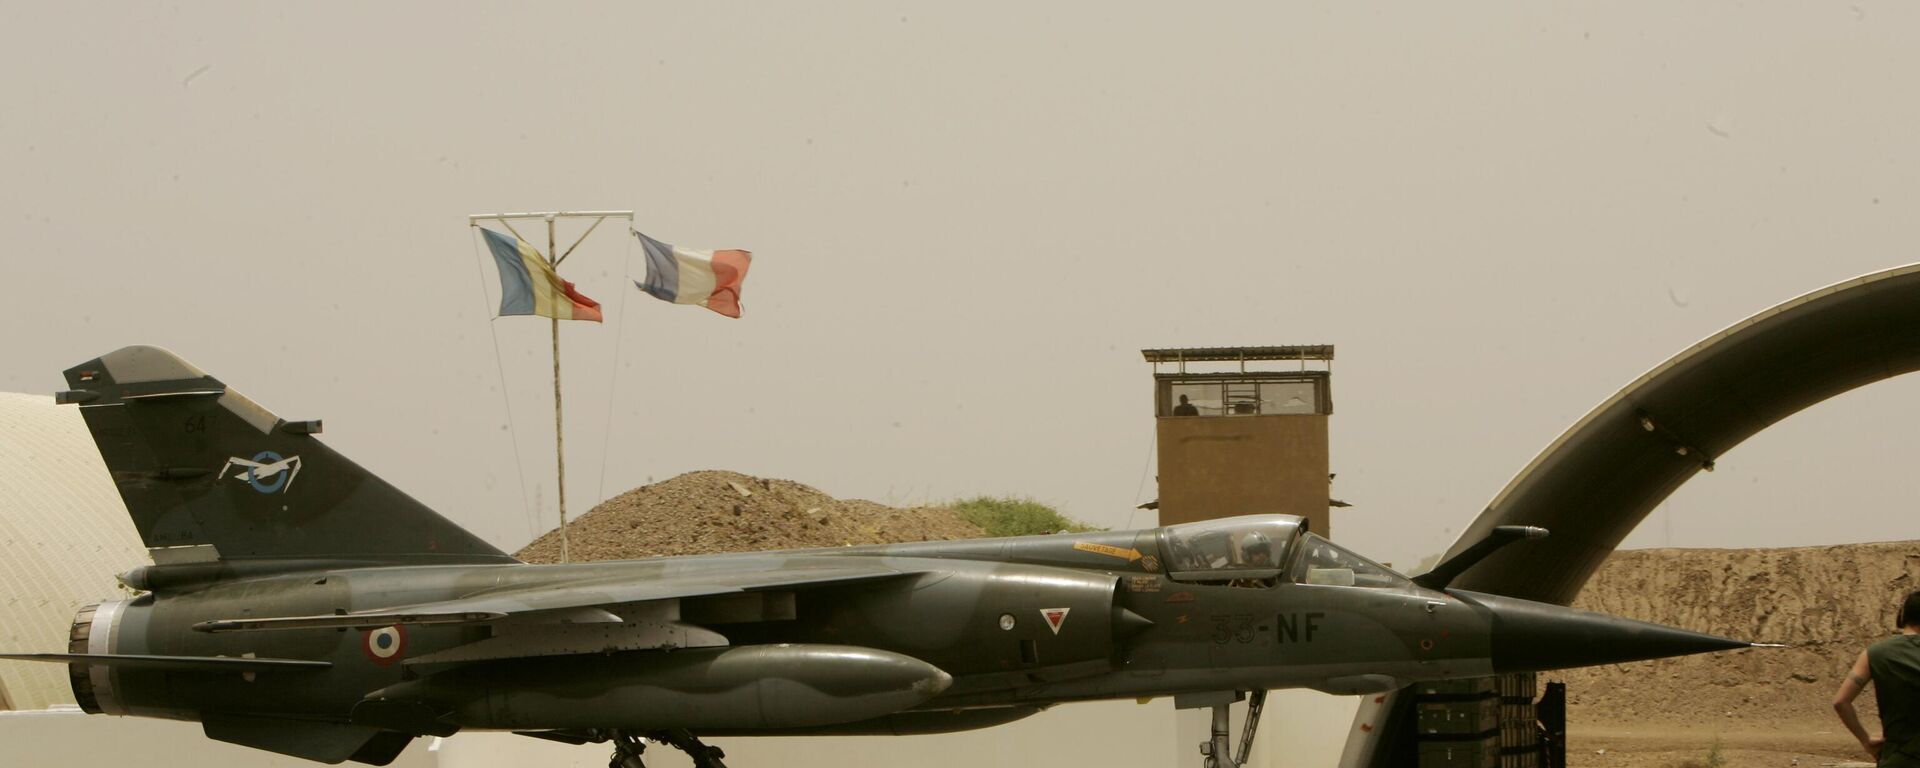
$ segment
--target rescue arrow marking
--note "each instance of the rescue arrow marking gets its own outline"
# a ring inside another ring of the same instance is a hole
[[[1125,549],[1108,545],[1086,542],[1077,542],[1072,546],[1076,550],[1120,558],[1130,562],[1138,560],[1144,555],[1136,549]]]

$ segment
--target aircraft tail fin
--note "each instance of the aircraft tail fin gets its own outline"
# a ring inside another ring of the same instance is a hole
[[[516,562],[511,558],[318,441],[320,422],[284,420],[165,349],[132,345],[64,371],[70,390],[57,394],[58,402],[77,404],[141,536],[159,564],[221,560],[296,559],[395,562]]]

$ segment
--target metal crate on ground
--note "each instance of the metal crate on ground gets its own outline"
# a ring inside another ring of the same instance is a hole
[[[1497,698],[1489,696],[1474,700],[1419,701],[1415,703],[1417,731],[1423,738],[1430,735],[1461,736],[1471,736],[1497,731],[1501,724],[1499,702]]]
[[[1482,677],[1420,682],[1413,686],[1412,691],[1418,699],[1452,698],[1475,698],[1498,695],[1500,677]]]

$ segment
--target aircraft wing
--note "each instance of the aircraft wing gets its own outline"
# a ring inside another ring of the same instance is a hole
[[[311,629],[374,629],[399,625],[482,624],[543,621],[583,623],[622,621],[623,617],[607,610],[611,607],[779,589],[803,588],[902,578],[919,573],[874,566],[789,569],[694,575],[677,578],[637,580],[630,577],[610,577],[588,580],[506,588],[473,594],[459,599],[346,614],[212,620],[194,624],[193,629],[203,632],[224,632]]]

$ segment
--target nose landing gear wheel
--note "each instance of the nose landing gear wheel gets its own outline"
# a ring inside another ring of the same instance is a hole
[[[642,756],[646,748],[645,739],[669,745],[687,754],[691,758],[695,768],[728,768],[723,761],[725,754],[720,748],[706,744],[685,729],[663,731],[649,731],[637,736],[632,731],[618,730],[604,732],[613,745],[613,753],[609,760],[609,768],[645,768]]]
[[[1245,765],[1250,755],[1253,740],[1264,706],[1266,691],[1252,691],[1248,698],[1248,712],[1241,736],[1237,758],[1230,743],[1229,704],[1219,704],[1212,707],[1211,739],[1199,745],[1205,768],[1240,768]]]
[[[614,731],[611,736],[611,740],[614,746],[614,751],[609,760],[609,768],[645,768],[642,756],[646,746],[643,741],[623,731]]]

